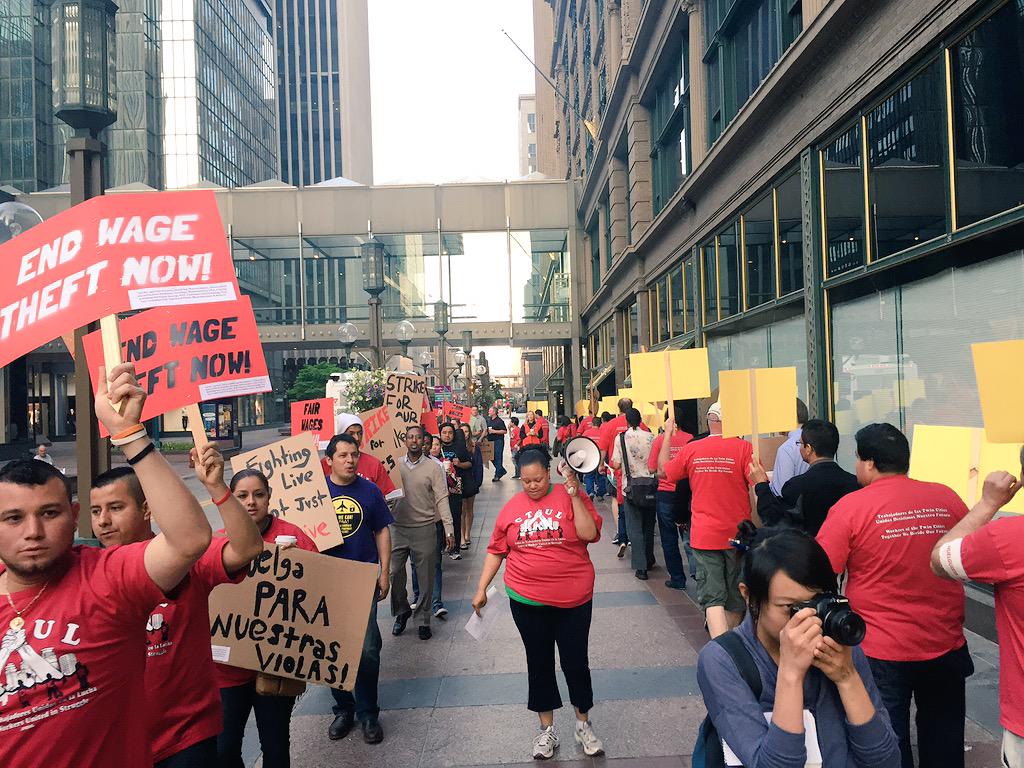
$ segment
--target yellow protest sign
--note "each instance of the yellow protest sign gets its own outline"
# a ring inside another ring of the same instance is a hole
[[[1020,406],[1020,389],[1024,376],[1024,340],[972,344],[975,373],[987,439],[993,443],[1024,443],[1024,410]]]
[[[666,364],[670,370],[672,399],[695,399],[710,396],[711,392],[708,354],[706,348],[689,349],[630,354],[630,363],[633,399],[648,402],[663,402],[670,399],[669,386],[666,374]]]
[[[657,407],[650,403],[642,402],[634,405],[641,414],[643,421],[651,430],[655,432],[663,426],[665,422],[664,413],[665,415],[665,408]]]
[[[578,400],[575,405],[575,415],[582,417],[588,416],[590,401],[586,400]]]
[[[598,413],[600,414],[606,412],[606,411],[615,416],[618,412],[618,396],[606,396],[601,399],[598,406]]]
[[[722,412],[723,436],[728,437],[756,436],[760,434],[791,431],[798,426],[796,411],[797,388],[795,367],[751,369],[735,371],[721,371],[719,381],[719,400]]]
[[[548,414],[548,405],[547,401],[527,401],[527,411],[530,412],[541,411],[542,415],[547,416]]]
[[[618,399],[629,399],[634,402],[634,406],[636,403],[636,396],[634,388],[623,388],[618,391],[617,396]]]

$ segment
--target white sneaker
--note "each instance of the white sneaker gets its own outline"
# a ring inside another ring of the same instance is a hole
[[[554,751],[559,747],[559,742],[553,725],[541,730],[534,742],[533,749],[533,758],[536,760],[545,760],[549,759],[554,755]]]
[[[446,620],[448,615],[448,610],[442,606],[437,609],[433,614],[436,619]]]
[[[604,753],[603,743],[594,733],[592,725],[590,721],[581,721],[577,720],[575,730],[575,739],[577,743],[582,746],[584,751],[587,756],[596,756]]]
[[[454,551],[449,554],[450,559],[454,561],[458,561],[462,559],[462,557],[460,553],[456,551]]]

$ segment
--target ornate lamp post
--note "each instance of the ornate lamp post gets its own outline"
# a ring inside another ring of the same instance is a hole
[[[401,346],[401,353],[403,357],[408,357],[408,350],[411,342],[415,336],[416,330],[415,325],[408,320],[403,320],[395,326],[395,337]]]
[[[385,246],[375,239],[361,245],[361,253],[363,272],[363,288],[371,296],[368,302],[370,309],[370,343],[375,364],[378,368],[383,367],[381,304],[380,295],[385,289],[384,270]]]
[[[345,367],[351,367],[351,355],[352,349],[358,338],[358,328],[350,322],[346,322],[338,328],[338,333],[344,352]]]
[[[441,386],[447,386],[447,358],[445,337],[449,329],[450,309],[449,305],[443,299],[438,301],[434,305],[434,331],[439,337],[439,350],[438,355],[439,379]]]
[[[421,368],[422,366],[424,378],[426,378],[428,370],[432,363],[432,354],[427,350],[422,350],[417,357],[417,362]]]

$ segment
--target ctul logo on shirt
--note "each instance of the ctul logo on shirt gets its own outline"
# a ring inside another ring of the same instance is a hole
[[[347,539],[359,530],[365,517],[362,507],[354,498],[346,496],[340,496],[333,499],[333,503],[343,538]]]
[[[11,628],[6,631],[0,644],[0,669],[2,673],[0,689],[0,706],[7,706],[13,698],[22,709],[30,706],[29,694],[36,690],[45,690],[47,704],[61,703],[90,692],[89,673],[88,667],[78,659],[74,652],[56,653],[56,645],[77,647],[82,640],[76,635],[80,625],[68,623],[63,637],[51,637],[55,621],[36,620],[30,632],[30,626],[17,629]],[[29,639],[48,642],[38,652]],[[9,730],[1,726],[0,730]]]
[[[527,512],[521,520],[517,542],[518,546],[536,547],[564,543],[565,536],[560,520],[563,512],[547,508]]]

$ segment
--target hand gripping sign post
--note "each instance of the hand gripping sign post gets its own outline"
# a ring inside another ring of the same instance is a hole
[[[751,369],[732,371],[721,371],[719,381],[719,400],[722,412],[722,437],[742,437],[750,435],[753,443],[754,458],[760,462],[760,435],[775,432],[787,432],[797,428],[796,404],[797,396],[796,367],[783,368]]]

